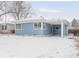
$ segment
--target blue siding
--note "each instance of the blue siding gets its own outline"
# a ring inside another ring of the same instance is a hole
[[[20,30],[16,30],[15,33],[17,35],[56,35],[60,36],[61,34],[61,25],[54,25],[46,24],[46,28],[42,29],[44,30],[39,29],[37,30],[33,29],[33,23],[23,23],[22,25],[22,29]],[[66,35],[68,29],[66,28],[68,27],[64,25],[64,35]],[[56,31],[55,27],[59,27],[58,31],[57,29]]]
[[[61,34],[61,25],[52,25],[52,35],[56,35],[60,36]]]
[[[43,30],[43,34],[46,35],[56,35],[60,36],[61,34],[61,25],[54,25],[46,24],[46,28]],[[55,29],[55,27],[58,27],[58,29]]]
[[[46,24],[46,28],[44,28],[43,33],[45,35],[50,35],[51,33],[51,25],[50,24]]]
[[[44,32],[40,30],[42,29],[37,30],[33,29],[33,23],[23,23],[22,25],[22,29],[20,30],[16,30],[16,34],[19,35],[26,35],[24,34],[29,35],[42,35],[43,33]]]

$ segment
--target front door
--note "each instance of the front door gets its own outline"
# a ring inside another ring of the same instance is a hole
[[[60,37],[61,31],[61,25],[53,25],[52,30],[52,34],[55,35],[59,35]]]

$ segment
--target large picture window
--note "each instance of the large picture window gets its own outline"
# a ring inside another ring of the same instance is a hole
[[[45,29],[47,27],[46,23],[34,23],[33,26],[34,29]]]
[[[41,29],[41,23],[34,23],[33,27],[35,28],[33,29]]]

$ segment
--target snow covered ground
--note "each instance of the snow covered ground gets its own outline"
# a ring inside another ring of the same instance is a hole
[[[74,40],[72,39],[68,39],[67,37],[63,38],[59,37],[54,37],[50,36],[52,37],[47,37],[33,36],[22,36],[8,35],[0,35],[0,57],[13,57],[11,58],[15,57],[13,58],[17,57],[21,58],[19,57],[36,58],[34,57],[41,58],[48,58],[63,57],[73,57],[75,54]]]

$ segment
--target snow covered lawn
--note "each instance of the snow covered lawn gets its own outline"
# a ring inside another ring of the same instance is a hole
[[[11,58],[15,57],[13,58],[18,57],[28,57],[32,58],[35,57],[42,58],[40,57],[44,58],[48,58],[47,57],[49,58],[58,57],[72,57],[74,54],[74,43],[73,39],[64,38],[58,37],[47,37],[33,36],[22,36],[8,35],[0,35],[0,57],[13,57]]]

